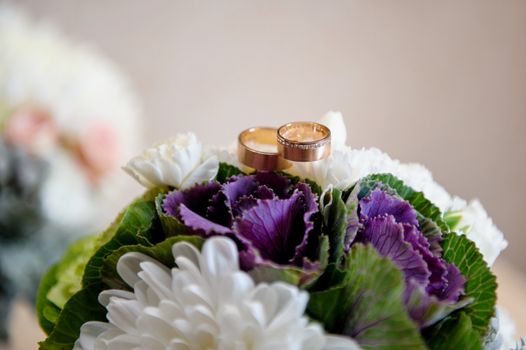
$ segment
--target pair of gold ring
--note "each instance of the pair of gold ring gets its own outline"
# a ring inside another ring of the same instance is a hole
[[[238,143],[238,157],[241,163],[249,167],[259,170],[274,171],[286,169],[291,166],[291,162],[311,162],[323,159],[329,156],[331,152],[331,134],[329,128],[321,124],[313,122],[293,122],[284,125],[279,128],[263,127],[258,127],[247,129],[239,134]]]

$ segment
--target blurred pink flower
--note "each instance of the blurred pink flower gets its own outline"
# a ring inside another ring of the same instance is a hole
[[[28,108],[22,108],[15,111],[8,120],[4,131],[4,135],[7,142],[25,147],[29,152],[37,152],[43,148],[51,146],[57,142],[58,136],[58,130],[56,125],[52,118],[46,113],[40,110]]]
[[[80,158],[88,174],[89,179],[96,182],[108,172],[117,168],[119,164],[120,152],[120,144],[118,135],[112,125],[102,122],[98,122],[91,125],[86,132],[82,135],[78,141],[78,147]]]

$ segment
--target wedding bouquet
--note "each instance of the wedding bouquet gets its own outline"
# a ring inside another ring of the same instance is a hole
[[[507,244],[478,201],[466,202],[450,195],[434,181],[429,171],[417,164],[402,164],[376,149],[352,149],[345,145],[346,133],[340,113],[330,113],[318,123],[292,123],[278,130],[255,128],[240,134],[239,162],[233,149],[204,148],[193,134],[183,134],[155,146],[129,161],[124,169],[149,190],[129,205],[103,234],[74,244],[61,262],[49,270],[40,287],[37,304],[39,322],[49,337],[39,345],[41,349],[163,349],[192,350],[215,349],[307,349],[311,350],[362,349],[510,349],[514,343],[503,336],[496,313],[496,280],[489,267]]]
[[[0,341],[7,339],[7,321],[12,299],[18,297],[34,300],[40,279],[51,263],[56,262],[70,244],[82,235],[100,231],[102,222],[101,217],[122,194],[119,164],[136,149],[139,109],[127,81],[111,62],[86,45],[73,44],[49,24],[33,22],[18,9],[8,4],[0,4],[0,323]]]

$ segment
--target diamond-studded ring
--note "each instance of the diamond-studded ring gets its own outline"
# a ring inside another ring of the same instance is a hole
[[[331,153],[331,134],[329,128],[321,124],[313,122],[292,122],[282,126],[277,130],[278,152],[285,159],[298,162],[310,162],[320,160],[328,157]]]

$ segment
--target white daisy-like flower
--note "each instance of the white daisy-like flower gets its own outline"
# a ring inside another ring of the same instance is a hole
[[[197,183],[212,180],[217,174],[219,167],[219,162],[216,156],[213,155],[207,158],[203,158],[202,146],[193,132],[185,134],[179,134],[175,137],[163,143],[158,144],[150,148],[146,149],[142,155],[132,158],[124,168],[128,173],[144,186],[148,188],[167,185],[182,189],[187,188]]]
[[[124,255],[118,262],[117,270],[125,282],[133,287],[134,291],[110,290],[100,293],[99,300],[108,310],[107,317],[109,322],[87,322],[81,328],[81,334],[75,345],[74,350],[116,349],[185,350],[330,350],[360,349],[351,338],[325,335],[319,325],[309,322],[304,313],[308,299],[308,294],[291,285],[279,282],[271,284],[255,284],[248,274],[239,270],[237,249],[234,242],[225,237],[213,237],[206,241],[200,253],[193,245],[183,242],[174,244],[172,252],[178,267],[170,269],[148,256],[135,252]]]

